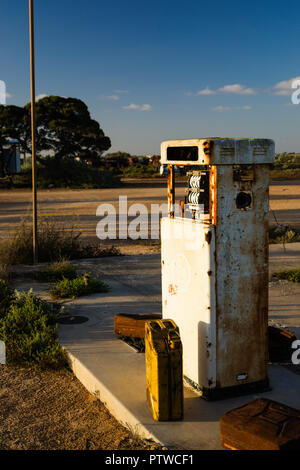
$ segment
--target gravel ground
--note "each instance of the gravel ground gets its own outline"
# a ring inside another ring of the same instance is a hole
[[[16,367],[1,366],[0,365],[0,450],[148,450],[161,448],[154,443],[141,440],[134,432],[123,427],[108,411],[102,403],[85,389],[72,373],[66,370],[57,372],[51,371],[37,371]]]

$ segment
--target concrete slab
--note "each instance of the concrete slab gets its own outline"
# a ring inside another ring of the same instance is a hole
[[[253,399],[253,395],[215,402],[207,402],[202,399],[192,390],[185,386],[184,399],[185,416],[183,422],[167,423],[158,423],[153,420],[145,399],[145,362],[144,354],[138,354],[113,334],[113,318],[116,313],[161,313],[160,268],[160,254],[92,260],[83,260],[75,263],[79,269],[102,273],[103,278],[111,287],[111,292],[104,294],[99,294],[79,299],[68,304],[67,308],[72,314],[88,316],[89,322],[77,325],[60,325],[59,336],[61,343],[69,353],[74,373],[90,392],[94,393],[103,401],[114,416],[120,421],[129,425],[143,436],[160,442],[169,448],[180,449],[222,449],[219,438],[219,419],[222,414]],[[281,366],[272,365],[269,369],[269,373],[272,390],[259,395],[271,398],[296,408],[300,407],[300,376]],[[299,306],[300,302],[300,292],[286,295],[283,300],[279,294],[276,299],[271,289],[271,313],[277,322],[290,322],[291,327],[300,328]],[[279,256],[284,256],[277,245],[273,252],[273,259]]]

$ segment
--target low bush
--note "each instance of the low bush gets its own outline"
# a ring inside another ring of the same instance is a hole
[[[100,244],[95,244],[89,243],[91,244],[85,244],[81,246],[80,258],[97,258],[115,256],[121,256],[121,252],[118,248],[114,246],[106,247]]]
[[[282,244],[287,243],[300,242],[300,234],[299,230],[292,228],[288,226],[278,225],[274,226],[269,228],[269,243],[272,244]]]
[[[54,298],[70,298],[74,299],[80,296],[93,294],[94,293],[101,293],[108,292],[109,288],[108,288],[107,284],[102,281],[98,275],[94,278],[90,278],[90,276],[87,272],[85,275],[70,280],[68,279],[64,279],[58,282],[52,286],[51,293]]]
[[[300,154],[292,153],[290,154],[286,153],[281,154],[276,154],[274,163],[272,166],[271,175],[271,179],[277,180],[286,179],[296,179],[300,178]]]
[[[74,265],[67,260],[62,260],[64,261],[60,261],[52,263],[51,266],[43,270],[34,273],[34,279],[42,281],[51,282],[56,282],[61,280],[65,278],[70,280],[76,278],[76,269]]]
[[[273,278],[291,281],[292,282],[299,283],[300,281],[300,269],[293,269],[291,270],[283,270],[278,272],[274,272],[272,276]]]
[[[59,344],[56,333],[56,323],[59,313],[58,308],[38,298],[31,292],[15,293],[14,297],[6,311],[2,311],[0,318],[0,339],[5,342],[6,347],[7,361],[10,364],[15,364],[27,366],[35,368],[52,368],[57,369],[63,367],[67,364],[66,354]]]
[[[136,163],[136,164],[122,168],[120,171],[120,176],[124,177],[125,178],[150,178],[159,177],[161,176],[159,172],[154,166],[150,165],[145,165],[141,163]]]
[[[0,317],[5,314],[5,313],[9,307],[12,300],[12,294],[5,281],[5,280],[0,278]]]
[[[274,169],[270,171],[271,180],[279,180],[296,179],[300,179],[300,169]]]

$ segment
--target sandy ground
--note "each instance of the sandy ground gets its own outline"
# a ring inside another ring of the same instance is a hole
[[[99,204],[112,204],[116,209],[117,216],[119,212],[118,202],[120,196],[128,196],[128,206],[143,203],[149,211],[152,204],[165,204],[167,200],[167,193],[166,180],[136,180],[125,182],[121,188],[89,190],[67,190],[59,189],[38,191],[38,210],[41,217],[50,217],[58,221],[63,221],[67,224],[74,222],[82,233],[82,239],[93,241],[99,241],[96,237],[96,227],[101,218],[95,214]],[[274,225],[276,217],[278,223],[293,226],[300,229],[300,180],[292,180],[288,181],[272,182],[270,189],[270,223]],[[0,191],[0,240],[8,238],[22,218],[31,216],[31,194],[29,190],[15,190],[11,191]],[[132,253],[136,254],[153,252],[157,251],[157,240],[149,241],[118,240],[112,244],[119,245],[123,253]],[[176,197],[178,201],[184,197],[185,189],[185,182],[180,180],[177,184]],[[107,241],[108,245],[112,243]]]
[[[129,430],[121,425],[116,419],[112,417],[103,404],[86,390],[72,373],[67,371],[56,372],[50,371],[37,372],[21,368],[0,366],[0,450],[144,450],[159,449],[158,445],[139,439],[133,430]]]

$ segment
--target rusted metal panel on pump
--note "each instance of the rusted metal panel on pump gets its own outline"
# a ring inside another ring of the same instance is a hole
[[[217,178],[218,182],[217,197],[216,254],[216,309],[218,353],[217,384],[221,387],[233,386],[232,379],[236,378],[236,385],[252,382],[267,380],[267,365],[268,353],[267,344],[268,284],[268,197],[269,165],[260,165],[254,166],[254,177],[252,181],[234,180],[233,175],[233,166],[217,166]],[[242,209],[237,207],[237,198],[240,193],[251,196],[251,205]]]
[[[175,174],[173,166],[169,165],[168,166],[168,211],[169,217],[173,218],[174,217],[175,209],[174,205],[175,203]]]
[[[210,221],[212,225],[216,225],[217,221],[217,179],[216,181],[217,175],[217,167],[215,166],[211,166],[210,171],[209,192],[210,190],[209,199],[209,203]]]
[[[161,147],[161,163],[171,165],[223,165],[260,164],[273,163],[274,159],[274,149],[275,145],[273,141],[269,139],[242,139],[220,138],[199,138],[197,139],[192,139],[174,140],[162,142]],[[180,155],[173,159],[168,158],[168,149],[184,148],[186,147],[198,149],[198,157],[190,159],[187,156],[180,160]]]

